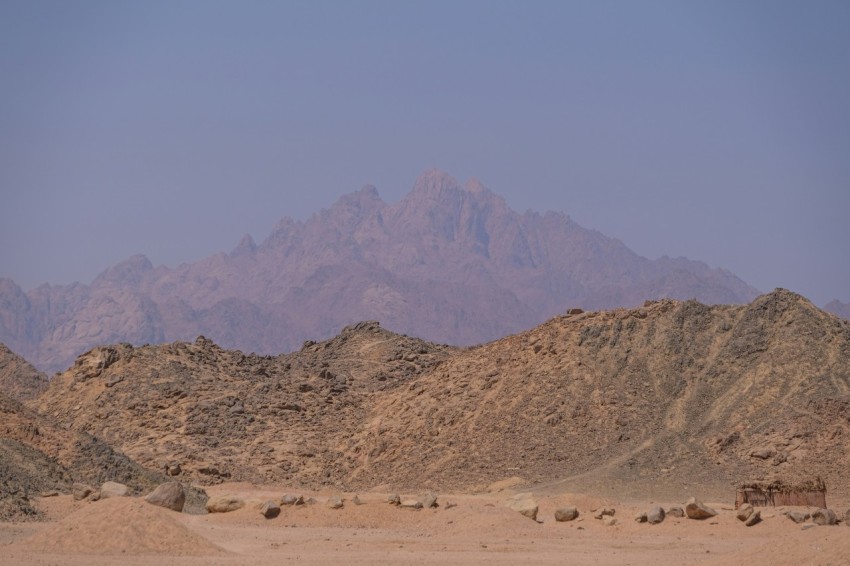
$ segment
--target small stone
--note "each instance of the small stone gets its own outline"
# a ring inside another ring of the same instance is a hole
[[[398,505],[401,503],[401,499],[399,495],[400,494],[392,493],[394,494],[389,494],[387,500],[388,503],[394,505]]]
[[[52,491],[48,491],[41,493],[41,497],[44,498],[51,497],[55,497],[59,495],[59,492],[55,490],[50,490]]]
[[[554,516],[556,521],[561,522],[567,522],[576,519],[579,515],[577,508],[573,506],[568,506],[556,509]]]
[[[748,527],[752,526],[761,522],[761,511],[753,511],[746,520],[744,524]]]
[[[296,494],[285,494],[281,499],[280,504],[285,506],[300,505],[304,505],[304,500],[302,495]]]
[[[716,516],[717,512],[709,507],[706,506],[701,502],[692,497],[686,502],[685,510],[687,517],[691,519],[702,520]]]
[[[438,507],[437,500],[437,495],[429,490],[422,498],[421,500],[424,508],[434,508]]]
[[[752,514],[754,510],[751,504],[745,503],[739,508],[736,514],[736,518],[741,521],[747,521]]]
[[[601,519],[606,516],[615,516],[615,508],[603,507],[605,508],[598,509],[594,515],[594,519]]]
[[[337,496],[333,496],[328,499],[327,503],[327,507],[331,509],[340,509],[344,507],[344,503],[341,497]]]
[[[509,508],[533,520],[536,520],[538,509],[538,505],[530,493],[523,493],[515,496],[508,500],[505,505]]]
[[[268,519],[275,518],[280,514],[281,510],[280,506],[274,501],[269,500],[261,505],[260,511],[263,516]]]
[[[94,490],[89,486],[85,484],[79,483],[74,483],[72,488],[73,496],[73,500],[78,501],[85,499],[91,495]]]
[[[617,523],[617,519],[615,517],[611,516],[604,516],[602,520],[604,525],[609,526],[613,526]]]
[[[685,512],[681,507],[675,506],[666,510],[666,515],[673,517],[681,518],[685,517]]]
[[[243,499],[230,495],[223,495],[209,499],[206,504],[206,508],[209,513],[225,513],[234,511],[244,507],[245,503]]]
[[[100,493],[100,498],[105,499],[113,497],[123,497],[128,495],[129,489],[126,485],[116,482],[108,481],[101,486]]]
[[[148,503],[176,511],[182,512],[185,502],[185,492],[181,483],[176,481],[164,483],[158,486],[155,490],[144,498]]]
[[[355,495],[352,499],[352,503],[359,506],[364,504],[365,503],[361,500],[360,499],[358,495]]]
[[[659,506],[655,506],[647,514],[647,522],[651,524],[658,524],[664,521],[665,515],[664,509]]]
[[[813,522],[818,525],[833,525],[837,524],[837,517],[834,511],[830,509],[818,509],[812,513],[811,517]]]
[[[646,523],[648,519],[647,514],[648,516],[647,512],[642,512],[635,516],[635,521],[638,523]]]

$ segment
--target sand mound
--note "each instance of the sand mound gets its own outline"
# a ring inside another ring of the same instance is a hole
[[[133,498],[110,498],[86,506],[17,545],[23,550],[62,554],[130,554],[205,555],[222,553],[221,549],[206,539],[190,531],[178,522],[175,513],[146,503],[142,500]]]

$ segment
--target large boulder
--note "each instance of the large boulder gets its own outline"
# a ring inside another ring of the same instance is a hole
[[[761,511],[753,511],[744,522],[747,527],[750,527],[761,522]]]
[[[509,508],[533,520],[536,520],[539,507],[536,501],[530,493],[521,493],[511,498],[504,504]]]
[[[688,518],[692,519],[701,520],[707,519],[716,516],[717,512],[713,509],[705,505],[700,501],[692,497],[687,501],[685,508],[685,512]]]
[[[181,483],[176,481],[165,483],[160,485],[152,492],[144,498],[149,503],[175,511],[182,512],[186,498],[185,491]]]
[[[101,486],[100,493],[100,498],[105,499],[113,497],[123,497],[128,495],[130,489],[126,485],[116,482],[108,481]]]
[[[224,513],[234,511],[244,507],[245,501],[238,497],[231,495],[222,495],[209,499],[206,504],[206,508],[209,513]]]
[[[736,518],[743,522],[747,521],[754,512],[753,506],[749,503],[745,503],[739,507],[736,513]]]

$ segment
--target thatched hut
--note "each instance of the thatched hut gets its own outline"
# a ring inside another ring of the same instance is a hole
[[[736,491],[735,509],[746,502],[754,506],[811,506],[821,508],[826,508],[826,486],[822,478],[818,477],[812,480],[792,484],[777,480],[769,482],[751,482],[740,485]]]

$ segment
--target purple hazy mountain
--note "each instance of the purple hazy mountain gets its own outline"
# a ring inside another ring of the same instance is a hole
[[[637,305],[650,298],[695,298],[706,303],[744,303],[759,293],[728,271],[683,258],[649,260],[634,253],[621,242],[580,226],[562,213],[514,212],[503,199],[474,180],[462,185],[441,171],[430,171],[420,176],[411,192],[399,203],[386,204],[371,185],[339,199],[334,205],[303,222],[284,218],[260,245],[247,235],[233,250],[173,268],[155,267],[141,254],[105,270],[90,285],[44,286],[25,292],[9,279],[0,280],[0,340],[45,371],[65,369],[77,355],[95,345],[118,342],[153,343],[206,336],[225,347],[275,354],[297,348],[304,340],[326,338],[352,322],[376,318],[388,329],[446,343],[473,344],[528,328],[570,307],[595,309]]]

